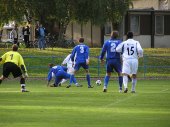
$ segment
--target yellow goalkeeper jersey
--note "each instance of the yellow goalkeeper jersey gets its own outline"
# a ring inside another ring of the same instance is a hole
[[[21,65],[23,65],[25,69],[25,71],[27,71],[26,68],[26,66],[25,66],[23,58],[18,52],[14,51],[10,51],[6,53],[1,57],[2,59],[1,63],[2,61],[2,63],[11,62],[15,64],[21,68]]]

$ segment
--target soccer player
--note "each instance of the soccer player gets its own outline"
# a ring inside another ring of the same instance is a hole
[[[85,69],[86,73],[86,77],[88,84],[88,88],[94,88],[91,85],[89,70],[89,48],[88,46],[84,44],[84,38],[81,37],[79,40],[79,42],[80,44],[74,47],[71,55],[71,59],[73,63],[74,64],[74,59],[75,61],[75,65],[72,66],[74,66],[74,72],[71,76],[71,81],[74,77],[74,74],[81,68],[79,67],[83,67]],[[67,88],[68,88],[72,85],[68,85]]]
[[[112,71],[113,73],[113,69],[117,72],[118,76],[119,84],[119,92],[122,92],[122,84],[123,80],[122,75],[122,67],[120,53],[116,52],[116,48],[121,42],[122,41],[118,39],[119,34],[118,31],[112,31],[111,36],[112,37],[108,40],[106,40],[103,46],[100,56],[101,63],[104,63],[104,58],[105,54],[107,54],[106,57],[106,75],[104,79],[104,83],[103,92],[107,92],[107,89],[109,81]]]
[[[0,58],[0,62],[3,63],[3,73],[1,77],[0,78],[0,85],[2,81],[3,80],[7,78],[8,78],[8,77],[11,72],[14,78],[20,77],[21,91],[22,92],[30,92],[28,91],[27,91],[25,87],[26,87],[25,82],[25,78],[28,77],[26,66],[25,67],[24,61],[21,55],[17,52],[18,50],[18,45],[16,44],[15,43],[12,47],[12,51],[7,52]]]
[[[65,67],[58,65],[54,66],[53,64],[49,64],[50,69],[48,73],[47,80],[47,86],[49,86],[49,84],[54,74],[55,80],[54,87],[58,87],[60,82],[63,80],[61,79],[69,79],[70,78],[70,74],[67,73],[65,69],[67,69]]]
[[[116,49],[116,51],[120,52],[122,53],[123,61],[123,67],[122,71],[123,77],[124,91],[124,93],[127,93],[128,91],[128,75],[132,75],[132,85],[131,92],[134,93],[135,93],[135,89],[137,81],[137,77],[138,63],[138,59],[139,57],[143,57],[143,50],[139,42],[133,39],[133,32],[128,32],[127,35],[127,40],[120,44]]]
[[[74,73],[74,69],[72,60],[71,59],[71,54],[69,54],[64,60],[62,63],[62,66],[67,65],[67,73],[71,75]],[[73,77],[73,82],[77,87],[81,87],[83,85],[79,85],[77,82],[75,77]],[[62,84],[68,80],[64,79],[63,79],[60,84]]]

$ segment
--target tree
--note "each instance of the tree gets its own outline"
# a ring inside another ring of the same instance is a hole
[[[82,24],[91,21],[91,23],[95,25],[99,25],[103,26],[106,22],[112,22],[112,26],[116,29],[118,28],[118,25],[121,21],[126,11],[129,7],[131,0],[49,0],[1,0],[0,3],[0,24],[1,26],[11,20],[13,21],[17,21],[19,23],[23,21],[23,16],[25,16],[28,22],[33,24],[36,20],[40,21],[43,25],[52,26],[49,28],[50,32],[54,33],[57,31],[53,32],[52,30],[53,26],[57,24],[58,28],[57,33],[58,31],[59,39],[62,41],[64,37],[64,34],[68,24],[72,21],[76,21]]]

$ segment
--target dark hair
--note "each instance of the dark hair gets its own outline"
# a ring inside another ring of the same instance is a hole
[[[119,32],[117,31],[112,31],[111,36],[111,38],[118,38],[119,34]]]
[[[79,42],[84,42],[84,38],[82,36],[79,40]]]
[[[55,65],[52,63],[50,63],[48,64],[49,68],[51,68]]]
[[[18,45],[14,44],[13,43],[12,49],[13,51],[17,51],[18,49]]]
[[[133,32],[129,31],[127,34],[127,39],[129,39],[133,38]]]

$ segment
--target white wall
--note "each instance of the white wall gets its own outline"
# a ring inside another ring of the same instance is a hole
[[[159,6],[159,1],[157,0],[133,0],[134,9],[148,8],[151,8],[152,7],[157,10]]]
[[[170,35],[165,35],[163,36],[155,36],[155,48],[170,48]]]

